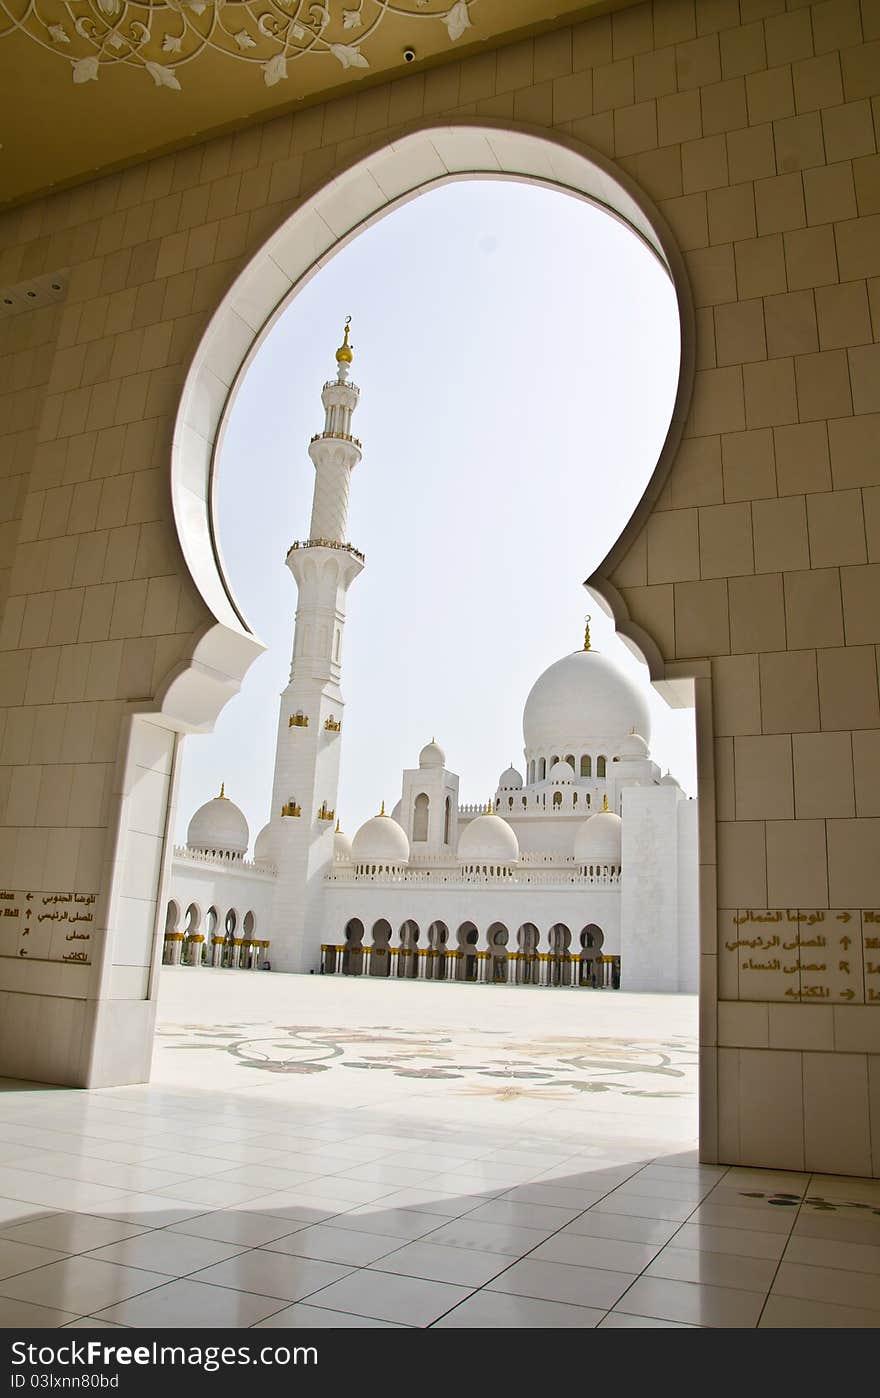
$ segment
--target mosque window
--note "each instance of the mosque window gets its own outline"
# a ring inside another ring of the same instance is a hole
[[[570,754],[565,757],[565,762],[569,764],[574,771],[575,765],[575,760],[574,755]]]
[[[413,841],[427,841],[428,837],[429,809],[429,798],[425,793],[421,793],[415,798],[413,825]]]
[[[562,805],[562,794],[559,790],[553,793],[552,803],[554,810]]]
[[[606,777],[606,758],[600,755],[597,759],[597,777],[602,778]]]
[[[538,779],[542,781],[545,779],[546,773],[546,761],[543,757],[539,760],[538,771]]]
[[[521,799],[522,806],[523,810],[527,808],[527,799],[524,795]]]
[[[580,776],[583,778],[589,778],[592,774],[592,763],[590,755],[582,755],[580,759]]]
[[[560,760],[558,755],[553,755],[551,759],[551,768],[557,764]]]
[[[444,830],[444,843],[449,845],[450,841],[451,805],[451,798],[447,795],[445,803]]]

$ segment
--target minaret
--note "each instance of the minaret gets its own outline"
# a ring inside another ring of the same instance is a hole
[[[323,879],[333,859],[341,738],[344,704],[340,687],[342,641],[348,588],[364,567],[364,558],[347,540],[350,475],[361,458],[360,442],[351,434],[351,418],[359,399],[359,388],[348,380],[353,355],[349,340],[350,316],[346,321],[343,343],[336,352],[337,375],[323,386],[324,430],[312,438],[308,450],[316,471],[309,539],[291,545],[286,561],[296,581],[298,593],[290,682],[281,695],[272,801],[270,848],[277,871],[271,930],[273,968],[305,973],[320,966]]]

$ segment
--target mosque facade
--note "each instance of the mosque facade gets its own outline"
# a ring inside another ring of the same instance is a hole
[[[165,962],[285,971],[694,993],[698,974],[698,874],[697,803],[650,758],[651,717],[644,696],[618,666],[592,648],[588,624],[582,649],[560,658],[539,676],[527,697],[523,715],[524,767],[503,770],[494,796],[483,808],[459,802],[460,776],[450,769],[443,749],[433,737],[402,776],[400,798],[389,815],[383,808],[350,838],[341,830],[336,811],[344,712],[341,661],[348,589],[364,567],[364,558],[347,539],[351,476],[361,459],[361,444],[350,430],[360,391],[349,378],[353,357],[347,325],[335,377],[323,386],[324,428],[308,445],[316,474],[309,537],[292,545],[286,560],[299,589],[290,678],[280,700],[270,822],[258,834],[250,861],[248,821],[224,790],[194,813],[184,846],[175,849],[166,918]]]

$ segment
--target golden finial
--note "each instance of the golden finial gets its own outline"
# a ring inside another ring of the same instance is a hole
[[[603,812],[608,812],[609,808],[608,797],[606,793],[603,798]]]
[[[591,614],[585,614],[585,632],[583,650],[588,652],[591,648],[590,627]]]
[[[340,820],[337,818],[335,829],[335,834],[341,834]]]
[[[225,782],[222,781],[218,799],[228,799],[225,794]]]
[[[386,816],[385,805],[384,799],[382,800],[379,815],[383,817]]]
[[[338,363],[342,363],[351,364],[353,360],[353,352],[349,342],[349,329],[352,316],[348,316],[345,321],[344,336],[343,344],[336,350],[336,359]]]
[[[490,798],[487,803],[485,814],[493,814],[493,800]]]

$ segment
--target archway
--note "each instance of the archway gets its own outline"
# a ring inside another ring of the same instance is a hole
[[[550,956],[550,983],[558,986],[571,984],[571,963],[569,951],[571,942],[571,930],[564,924],[558,923],[550,928],[548,936]]]
[[[477,954],[478,930],[473,922],[465,922],[459,928],[457,933],[458,949],[458,961],[457,980],[474,981],[478,980]]]
[[[391,970],[391,957],[389,947],[392,934],[392,925],[387,919],[379,919],[372,926],[372,951],[370,957],[369,973],[374,976],[383,977],[389,977]]]
[[[597,924],[592,923],[585,926],[580,935],[581,950],[578,963],[579,984],[597,988],[601,985],[602,949],[605,939],[603,931]]]
[[[449,935],[449,930],[446,924],[440,921],[436,921],[431,923],[428,929],[428,938],[430,950],[430,955],[428,961],[427,977],[436,980],[442,980],[446,978],[446,953]]]
[[[349,920],[345,927],[342,957],[342,973],[348,975],[360,975],[362,970],[363,954],[364,924],[358,917]]]
[[[508,964],[508,949],[509,933],[507,928],[504,924],[496,922],[490,925],[487,934],[487,941],[490,960],[487,979],[493,983],[506,983],[509,977]]]
[[[538,927],[533,923],[525,923],[517,930],[517,956],[516,983],[522,985],[537,985],[539,980],[538,967],[538,950],[540,935]]]
[[[419,925],[414,921],[408,918],[401,926],[399,934],[399,945],[397,974],[399,978],[416,978],[418,974],[419,949],[418,945],[420,934]]]
[[[608,162],[570,141],[505,123],[466,121],[438,133],[426,127],[363,157],[334,182],[333,198],[343,212],[320,226],[327,190],[311,196],[269,241],[226,297],[198,350],[182,397],[172,470],[175,513],[184,551],[195,582],[217,622],[198,641],[190,663],[183,664],[166,682],[162,696],[163,710],[177,727],[207,726],[236,687],[261,646],[248,627],[225,579],[215,543],[211,510],[211,481],[225,413],[260,342],[295,291],[348,239],[403,200],[433,185],[478,174],[534,181],[595,202],[625,221],[650,245],[669,273],[676,289],[682,330],[682,352],[676,401],[667,437],[648,486],[629,523],[589,580],[590,588],[615,619],[617,629],[647,663],[653,680],[685,704],[694,693],[686,664],[669,677],[655,641],[629,618],[619,594],[607,580],[640,528],[671,464],[690,394],[693,366],[690,300],[680,258],[662,220],[627,179]],[[345,191],[356,191],[363,176],[377,185],[346,210]]]

